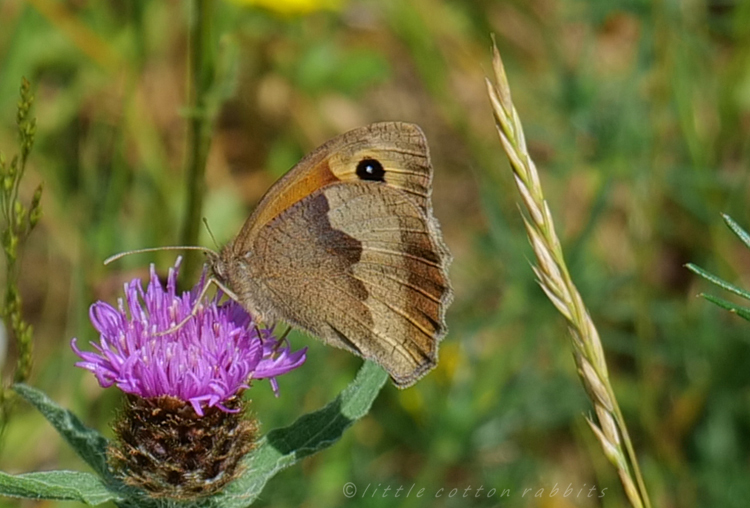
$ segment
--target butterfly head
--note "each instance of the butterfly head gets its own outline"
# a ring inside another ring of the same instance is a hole
[[[207,257],[207,262],[212,275],[215,278],[224,284],[227,280],[228,273],[226,264],[223,260],[221,255],[216,252],[212,251],[206,253]]]

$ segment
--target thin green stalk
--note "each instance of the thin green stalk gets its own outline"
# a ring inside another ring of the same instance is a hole
[[[608,460],[615,466],[626,494],[632,506],[639,508],[650,508],[651,504],[626,425],[610,382],[603,348],[598,332],[578,291],[570,276],[555,229],[551,212],[545,199],[536,167],[528,152],[521,122],[512,100],[506,74],[498,50],[494,47],[493,63],[496,85],[487,80],[488,91],[501,142],[511,164],[522,201],[528,215],[523,217],[527,232],[537,259],[537,265],[533,269],[543,290],[558,310],[567,320],[578,372],[587,394],[594,404],[597,419],[587,418],[589,425],[596,436]]]
[[[190,97],[190,132],[188,138],[188,152],[186,164],[187,207],[180,244],[190,246],[198,244],[205,189],[205,170],[211,139],[211,134],[214,114],[209,105],[208,95],[213,84],[215,72],[215,65],[212,33],[213,7],[213,0],[194,0],[192,4],[192,16],[190,28],[189,75]],[[199,253],[188,250],[181,274],[182,278],[192,278],[200,266]]]
[[[2,223],[0,227],[0,239],[5,260],[5,290],[0,312],[8,336],[14,340],[18,357],[13,375],[14,382],[25,382],[30,376],[33,356],[32,327],[25,319],[22,313],[22,300],[18,285],[18,262],[22,245],[41,217],[40,203],[42,194],[41,184],[37,189],[28,208],[19,199],[20,184],[25,172],[27,160],[34,143],[36,124],[36,119],[29,116],[34,100],[30,83],[23,78],[17,110],[17,124],[20,146],[20,156],[15,156],[7,166],[4,157],[0,153],[0,210],[2,214]],[[13,408],[13,392],[0,385],[0,436],[3,433]]]

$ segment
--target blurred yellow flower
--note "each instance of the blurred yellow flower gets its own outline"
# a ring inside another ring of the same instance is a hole
[[[284,15],[302,15],[321,10],[340,10],[346,0],[230,0],[237,4],[261,7],[278,13]]]
[[[451,383],[459,366],[464,360],[462,351],[458,342],[449,342],[441,345],[440,360],[435,371],[436,372],[436,376],[441,383],[448,385]]]

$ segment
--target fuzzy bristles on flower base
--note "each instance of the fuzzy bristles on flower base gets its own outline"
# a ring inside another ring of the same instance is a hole
[[[248,403],[239,396],[226,401],[224,405],[236,412],[227,412],[215,407],[207,408],[203,416],[198,416],[191,405],[175,397],[165,396],[149,398],[128,395],[126,405],[113,426],[118,439],[111,444],[108,454],[110,466],[128,485],[143,489],[152,496],[186,500],[214,494],[242,473],[241,460],[253,448],[257,431],[256,421],[245,418],[244,406]]]

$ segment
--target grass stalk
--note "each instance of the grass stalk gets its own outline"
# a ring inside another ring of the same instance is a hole
[[[486,80],[491,105],[502,145],[510,161],[523,206],[527,213],[522,217],[538,263],[533,269],[540,285],[551,301],[568,322],[574,357],[580,378],[587,394],[594,404],[596,418],[587,417],[587,421],[598,440],[607,458],[617,470],[626,495],[634,508],[651,508],[650,502],[627,427],[610,382],[603,348],[596,328],[581,297],[568,272],[559,239],[555,231],[552,215],[544,196],[537,169],[528,152],[520,119],[512,101],[509,84],[497,47],[493,45],[493,66],[496,84]]]
[[[198,245],[205,189],[205,171],[210,145],[213,120],[213,113],[209,105],[209,93],[212,86],[215,72],[215,65],[212,34],[213,8],[213,0],[193,0],[190,28],[189,71],[189,95],[190,99],[188,148],[186,164],[187,206],[180,243],[186,246]],[[197,271],[200,264],[197,251],[186,251],[185,260],[181,273],[182,280],[190,280]]]
[[[0,152],[0,241],[5,262],[5,291],[0,307],[0,313],[4,326],[0,331],[5,337],[0,348],[0,368],[3,364],[9,336],[15,343],[17,358],[12,378],[14,383],[27,381],[31,373],[33,357],[33,327],[25,320],[18,281],[21,250],[28,236],[37,224],[41,216],[41,206],[42,188],[41,183],[37,188],[28,207],[22,203],[20,196],[20,185],[25,173],[26,164],[34,144],[36,132],[36,119],[30,116],[34,99],[30,83],[24,78],[21,85],[16,119],[20,146],[20,154],[13,157],[8,165]],[[4,443],[2,438],[14,406],[15,398],[13,392],[3,385],[0,388],[0,448]]]

